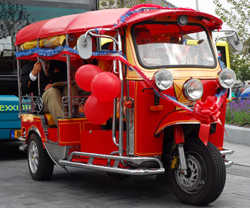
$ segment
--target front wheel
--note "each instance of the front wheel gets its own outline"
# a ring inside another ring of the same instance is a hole
[[[204,145],[200,139],[196,138],[194,139],[188,140],[184,147],[188,170],[187,171],[187,175],[182,174],[181,170],[178,169],[178,167],[174,170],[171,169],[171,162],[169,162],[166,168],[167,170],[167,174],[171,188],[174,193],[179,200],[187,204],[194,205],[205,205],[210,203],[216,200],[220,195],[223,190],[225,183],[226,177],[226,173],[224,161],[222,156],[219,151],[212,143],[208,142],[207,146]],[[177,156],[176,150],[171,156]]]
[[[32,134],[30,137],[28,147],[28,162],[29,170],[31,175],[34,180],[46,180],[50,179],[53,173],[54,165],[53,161],[52,161],[47,152],[43,147],[41,140],[37,135],[38,134]]]

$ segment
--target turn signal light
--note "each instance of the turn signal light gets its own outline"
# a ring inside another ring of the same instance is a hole
[[[150,106],[150,111],[162,111],[163,109],[163,105],[153,105],[155,106]]]
[[[126,101],[124,102],[124,106],[128,108],[133,108],[133,101],[131,100]]]

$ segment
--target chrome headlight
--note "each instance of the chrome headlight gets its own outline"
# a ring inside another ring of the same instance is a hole
[[[184,96],[188,99],[186,100],[195,101],[201,98],[203,94],[203,88],[202,84],[199,80],[195,79],[189,79],[191,80],[187,80],[184,84],[183,86],[183,90]]]
[[[232,69],[226,68],[222,70],[219,75],[219,81],[221,86],[225,88],[230,88],[235,84],[236,78],[235,72]]]
[[[172,86],[173,82],[173,77],[170,71],[166,70],[167,69],[163,69],[155,73],[154,78],[153,76],[153,81],[160,90],[166,90]]]

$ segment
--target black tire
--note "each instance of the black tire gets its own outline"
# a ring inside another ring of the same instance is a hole
[[[42,181],[43,180],[49,180],[51,177],[53,173],[54,168],[54,164],[47,152],[43,147],[40,137],[36,134],[32,134],[30,137],[28,145],[28,164],[30,173],[33,179],[36,180]]]
[[[218,149],[211,143],[209,141],[206,147],[201,140],[197,138],[188,140],[187,140],[184,149],[188,167],[188,172],[187,176],[181,174],[178,168],[174,170],[171,169],[171,162],[168,162],[166,168],[167,172],[167,176],[170,184],[171,189],[178,199],[184,203],[192,205],[206,205],[214,201],[219,197],[222,192],[225,185],[226,177],[226,172],[225,167],[224,160]],[[175,150],[172,155],[178,155],[177,151]]]

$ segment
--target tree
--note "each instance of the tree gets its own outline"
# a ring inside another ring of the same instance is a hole
[[[105,0],[100,0],[99,3],[102,7],[104,9],[118,8],[131,7],[135,6],[136,5],[141,4],[152,3],[152,0],[107,0],[109,1]],[[163,6],[167,3],[162,3],[162,7]]]
[[[33,22],[35,21],[33,20],[29,21],[29,15],[23,5],[17,4],[13,4],[7,0],[0,0],[0,11],[1,15],[0,22],[0,39],[5,38],[9,36],[11,36],[12,47],[14,47],[14,42],[15,34],[22,28],[28,25]]]
[[[242,64],[239,68],[239,69],[236,74],[237,74],[237,78],[242,82],[244,83],[245,81],[250,80],[250,65],[248,64]]]
[[[250,9],[250,0],[243,1],[233,0],[226,0],[231,6],[228,11],[220,2],[220,0],[213,0],[213,3],[216,4],[216,8],[215,12],[221,19],[225,23],[232,29],[237,31],[244,46],[242,52],[236,52],[231,46],[229,47],[231,67],[235,72],[237,76],[237,78],[243,82],[250,79],[250,37],[249,31],[250,25],[249,19]]]
[[[213,2],[216,6],[215,13],[220,17],[223,22],[227,24],[230,28],[235,30],[237,31],[244,46],[243,50],[240,55],[244,59],[248,61],[250,57],[250,36],[249,32],[250,24],[249,18],[250,10],[250,1],[248,0],[244,1],[232,0],[227,0],[227,3],[231,4],[231,7],[228,11],[220,2],[220,0],[213,0]]]

